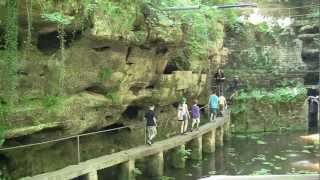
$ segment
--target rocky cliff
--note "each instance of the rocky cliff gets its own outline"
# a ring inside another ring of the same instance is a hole
[[[187,37],[192,33],[196,33],[194,25],[186,26],[186,21],[182,18],[182,14],[161,11],[155,4],[149,3],[125,2],[87,1],[77,3],[72,1],[59,2],[41,1],[29,5],[30,1],[18,2],[17,8],[18,30],[18,60],[15,106],[9,114],[6,121],[10,122],[5,133],[6,139],[29,135],[38,132],[44,132],[48,129],[58,129],[64,135],[77,134],[88,131],[101,129],[116,123],[127,124],[126,112],[131,111],[139,114],[150,104],[155,104],[159,111],[166,106],[172,107],[172,104],[178,102],[181,97],[196,98],[206,94],[206,52],[194,54],[192,45],[200,40]],[[223,34],[223,21],[219,22],[212,18],[207,20],[209,25],[216,26],[216,32],[207,32],[210,37],[218,33]],[[211,51],[219,52],[222,47],[222,36],[211,39],[215,43],[210,47]],[[201,13],[188,13],[190,19],[201,18]],[[220,60],[226,53],[216,53],[214,58]],[[2,18],[1,28],[6,29],[6,19]],[[1,2],[1,12],[6,12],[6,4]],[[30,45],[25,41],[31,37]],[[163,9],[170,4],[160,5]],[[4,97],[3,108],[7,103]],[[135,120],[141,117],[134,115]],[[1,34],[5,38],[5,31]],[[202,44],[198,48],[204,48]],[[1,61],[5,61],[4,55]],[[1,53],[6,53],[2,49]]]

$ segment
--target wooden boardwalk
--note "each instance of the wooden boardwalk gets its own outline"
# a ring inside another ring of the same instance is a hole
[[[38,175],[31,177],[26,177],[21,179],[26,180],[58,180],[71,179],[87,174],[91,173],[92,171],[96,171],[117,165],[122,163],[152,155],[166,151],[171,149],[185,144],[190,141],[216,129],[222,126],[231,119],[227,114],[224,118],[218,118],[213,122],[208,123],[200,127],[198,131],[190,132],[184,135],[179,135],[162,141],[156,142],[151,146],[145,145],[134,148],[103,156],[82,162],[76,165],[71,165],[59,170]]]

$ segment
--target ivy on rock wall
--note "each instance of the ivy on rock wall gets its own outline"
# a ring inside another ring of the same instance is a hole
[[[275,88],[271,90],[259,89],[248,89],[242,90],[236,93],[233,99],[231,111],[232,117],[232,121],[234,125],[234,132],[248,132],[269,131],[273,131],[277,130],[281,127],[295,129],[303,129],[305,123],[304,119],[305,115],[303,109],[305,105],[304,103],[306,92],[306,90],[303,85],[299,84],[295,86],[287,86]]]
[[[139,45],[148,46],[148,44],[170,44],[178,47],[176,55],[174,59],[176,66],[184,70],[195,70],[200,71],[201,66],[206,62],[207,56],[213,53],[212,51],[216,51],[222,42],[224,34],[223,24],[226,22],[233,22],[236,18],[236,14],[232,11],[227,11],[221,10],[202,4],[200,9],[183,11],[166,11],[171,7],[185,7],[198,5],[199,1],[185,0],[175,1],[169,0],[161,1],[147,0],[143,1],[125,0],[120,1],[98,1],[96,6],[93,33],[96,35],[130,42]]]
[[[1,91],[0,96],[0,146],[2,143],[2,138],[4,131],[8,125],[7,118],[8,114],[14,106],[16,100],[17,70],[17,59],[18,37],[17,12],[17,0],[6,0],[6,6],[7,12],[6,10],[5,33],[5,45],[4,47],[5,51],[0,51],[0,78],[1,76],[0,83],[1,87],[0,88]]]
[[[15,0],[9,0],[5,2],[7,7],[6,17],[5,28],[6,26],[5,33],[5,49],[4,56],[1,60],[1,67],[4,67],[1,70],[3,74],[1,80],[1,84],[4,89],[2,94],[1,95],[3,103],[7,103],[7,104],[12,106],[13,105],[16,94],[15,94],[17,70],[17,60],[18,36],[17,13],[17,1]]]
[[[45,0],[6,1],[5,5],[0,1],[0,28],[5,27],[5,33],[0,32],[0,36],[4,35],[5,45],[2,45],[2,37],[0,37],[0,66],[1,70],[0,105],[0,117],[3,122],[6,118],[17,120],[11,123],[10,129],[14,129],[26,127],[34,127],[62,119],[55,116],[64,116],[63,111],[53,112],[59,106],[65,106],[65,101],[78,100],[76,95],[73,100],[65,92],[67,80],[65,76],[69,77],[70,69],[77,68],[69,66],[69,56],[76,46],[93,39],[118,42],[125,46],[129,45],[142,52],[153,53],[154,48],[156,52],[155,57],[160,57],[167,52],[176,50],[175,56],[170,59],[180,70],[191,70],[201,72],[206,68],[208,54],[217,53],[223,45],[224,23],[230,19],[235,19],[236,15],[228,11],[222,11],[203,4],[200,9],[193,11],[165,11],[167,7],[197,5],[199,1],[185,0],[176,1],[172,0],[157,1],[153,0],[77,0],[61,0],[57,1]],[[106,82],[115,74],[124,79],[125,73],[120,73],[107,65],[93,73],[97,75],[97,81],[101,81],[96,88],[95,83],[78,91],[87,91],[87,89],[99,90],[101,84]],[[118,88],[108,89],[101,88],[105,92],[95,100],[103,102],[103,106],[118,105],[122,103],[123,94],[120,94]],[[38,48],[51,43],[54,38],[53,46],[52,56]],[[71,33],[79,33],[84,38],[76,42]],[[5,131],[4,123],[0,122],[0,132]],[[19,110],[19,119],[13,114]],[[152,84],[149,90],[157,87]],[[91,100],[92,96],[83,93]],[[7,15],[4,22],[2,14]],[[21,59],[21,63],[17,63],[17,59]],[[16,102],[14,109],[10,107]],[[18,51],[18,36],[20,44]],[[166,60],[160,66],[165,66]],[[85,98],[79,96],[79,101]],[[83,73],[84,77],[91,76]],[[19,14],[19,28],[17,22]],[[22,64],[18,71],[18,64]],[[48,38],[45,42],[39,41]],[[15,91],[18,83],[17,94]],[[121,113],[118,107],[117,112]],[[19,97],[15,100],[18,93]],[[135,67],[140,65],[131,65]]]

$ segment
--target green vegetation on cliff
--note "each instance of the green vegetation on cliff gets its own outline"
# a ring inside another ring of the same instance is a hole
[[[259,89],[242,90],[236,93],[233,100],[231,111],[232,116],[232,120],[235,125],[234,132],[248,132],[271,131],[275,131],[280,129],[278,128],[299,129],[304,129],[304,119],[305,115],[301,109],[305,108],[304,107],[304,102],[306,93],[306,89],[301,84],[296,86],[287,87],[281,87],[275,88],[271,90]]]

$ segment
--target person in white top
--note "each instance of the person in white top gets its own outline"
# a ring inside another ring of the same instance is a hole
[[[177,113],[178,120],[181,124],[180,128],[180,132],[181,134],[185,134],[187,131],[188,124],[188,120],[190,117],[190,116],[186,102],[187,101],[186,98],[182,98],[182,102],[179,104],[178,109],[178,115]]]

